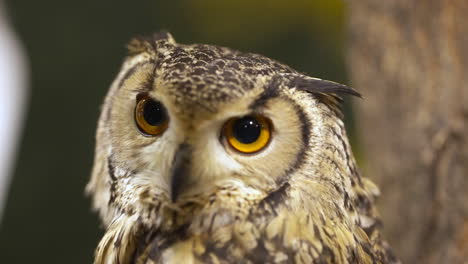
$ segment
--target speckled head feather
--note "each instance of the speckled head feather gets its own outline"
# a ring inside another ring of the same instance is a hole
[[[360,176],[349,145],[339,109],[340,94],[360,95],[345,85],[306,76],[278,62],[256,54],[244,53],[227,48],[203,44],[185,45],[176,43],[169,33],[160,33],[147,38],[133,39],[128,46],[129,54],[106,97],[98,127],[94,167],[87,191],[93,198],[93,204],[107,229],[96,250],[95,263],[397,263],[380,234],[380,223],[374,205],[379,190],[371,181]],[[245,117],[268,121],[261,126],[269,138],[259,149],[247,153],[235,148],[226,132],[230,123]],[[153,102],[164,115],[165,129],[152,136],[141,131],[138,114],[141,98]]]

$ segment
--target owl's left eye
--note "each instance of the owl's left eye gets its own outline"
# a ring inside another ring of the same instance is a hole
[[[162,103],[158,101],[153,99],[146,94],[141,94],[137,96],[137,103],[135,109],[135,121],[137,126],[142,133],[146,136],[156,136],[161,134],[167,129],[169,121],[168,115],[166,110]]]
[[[270,140],[272,127],[271,122],[268,118],[260,115],[248,115],[240,118],[233,118],[227,121],[223,129],[223,133],[230,146],[236,150],[243,153],[252,153],[257,152],[265,148],[268,144]]]

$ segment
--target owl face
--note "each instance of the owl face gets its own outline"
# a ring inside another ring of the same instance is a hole
[[[265,87],[259,86],[249,91],[231,96],[227,99],[205,103],[202,96],[194,98],[190,93],[178,92],[183,84],[179,80],[167,82],[164,78],[152,77],[155,71],[154,66],[150,65],[139,69],[123,83],[115,97],[109,118],[113,149],[117,149],[111,158],[124,163],[127,170],[135,172],[133,177],[143,177],[162,190],[175,202],[180,198],[206,193],[225,184],[234,184],[248,187],[264,194],[272,190],[294,163],[304,147],[303,123],[299,109],[287,95],[280,92],[267,99],[263,93]],[[219,87],[207,85],[200,88],[197,92],[210,94]],[[142,89],[141,84],[142,80],[149,84]]]
[[[111,220],[115,212],[124,208],[130,211],[137,211],[148,205],[154,205],[156,200],[164,206],[175,207],[192,202],[195,198],[212,197],[200,200],[209,203],[220,195],[231,195],[225,190],[232,190],[238,197],[247,199],[253,203],[259,202],[276,191],[308,160],[322,155],[323,143],[328,141],[326,137],[333,136],[328,127],[331,115],[334,121],[338,120],[336,105],[339,98],[334,94],[343,92],[355,94],[353,90],[338,84],[304,76],[278,62],[253,54],[246,54],[220,47],[204,45],[177,45],[169,34],[160,34],[149,40],[133,41],[130,49],[131,55],[126,61],[121,72],[114,82],[106,99],[98,130],[96,159],[92,179],[87,189],[95,194],[95,206],[100,209],[105,222]]]

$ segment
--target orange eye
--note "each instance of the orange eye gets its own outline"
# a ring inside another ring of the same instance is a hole
[[[162,103],[151,98],[146,94],[139,94],[137,97],[137,103],[135,109],[135,121],[137,126],[142,133],[147,136],[156,136],[161,134],[167,129],[169,121],[168,115],[166,110]]]
[[[266,147],[270,140],[271,134],[271,128],[272,128],[270,120],[265,117],[258,115],[248,115],[240,118],[233,118],[227,121],[223,129],[223,133],[231,147],[238,151],[245,153],[253,153],[259,151],[265,147]]]

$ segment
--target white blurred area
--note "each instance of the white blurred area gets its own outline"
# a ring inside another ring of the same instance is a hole
[[[26,107],[27,84],[28,80],[26,60],[23,49],[12,28],[6,12],[4,2],[0,0],[0,223],[2,218],[5,205],[8,193],[8,189],[13,171],[20,139],[22,126]]]

